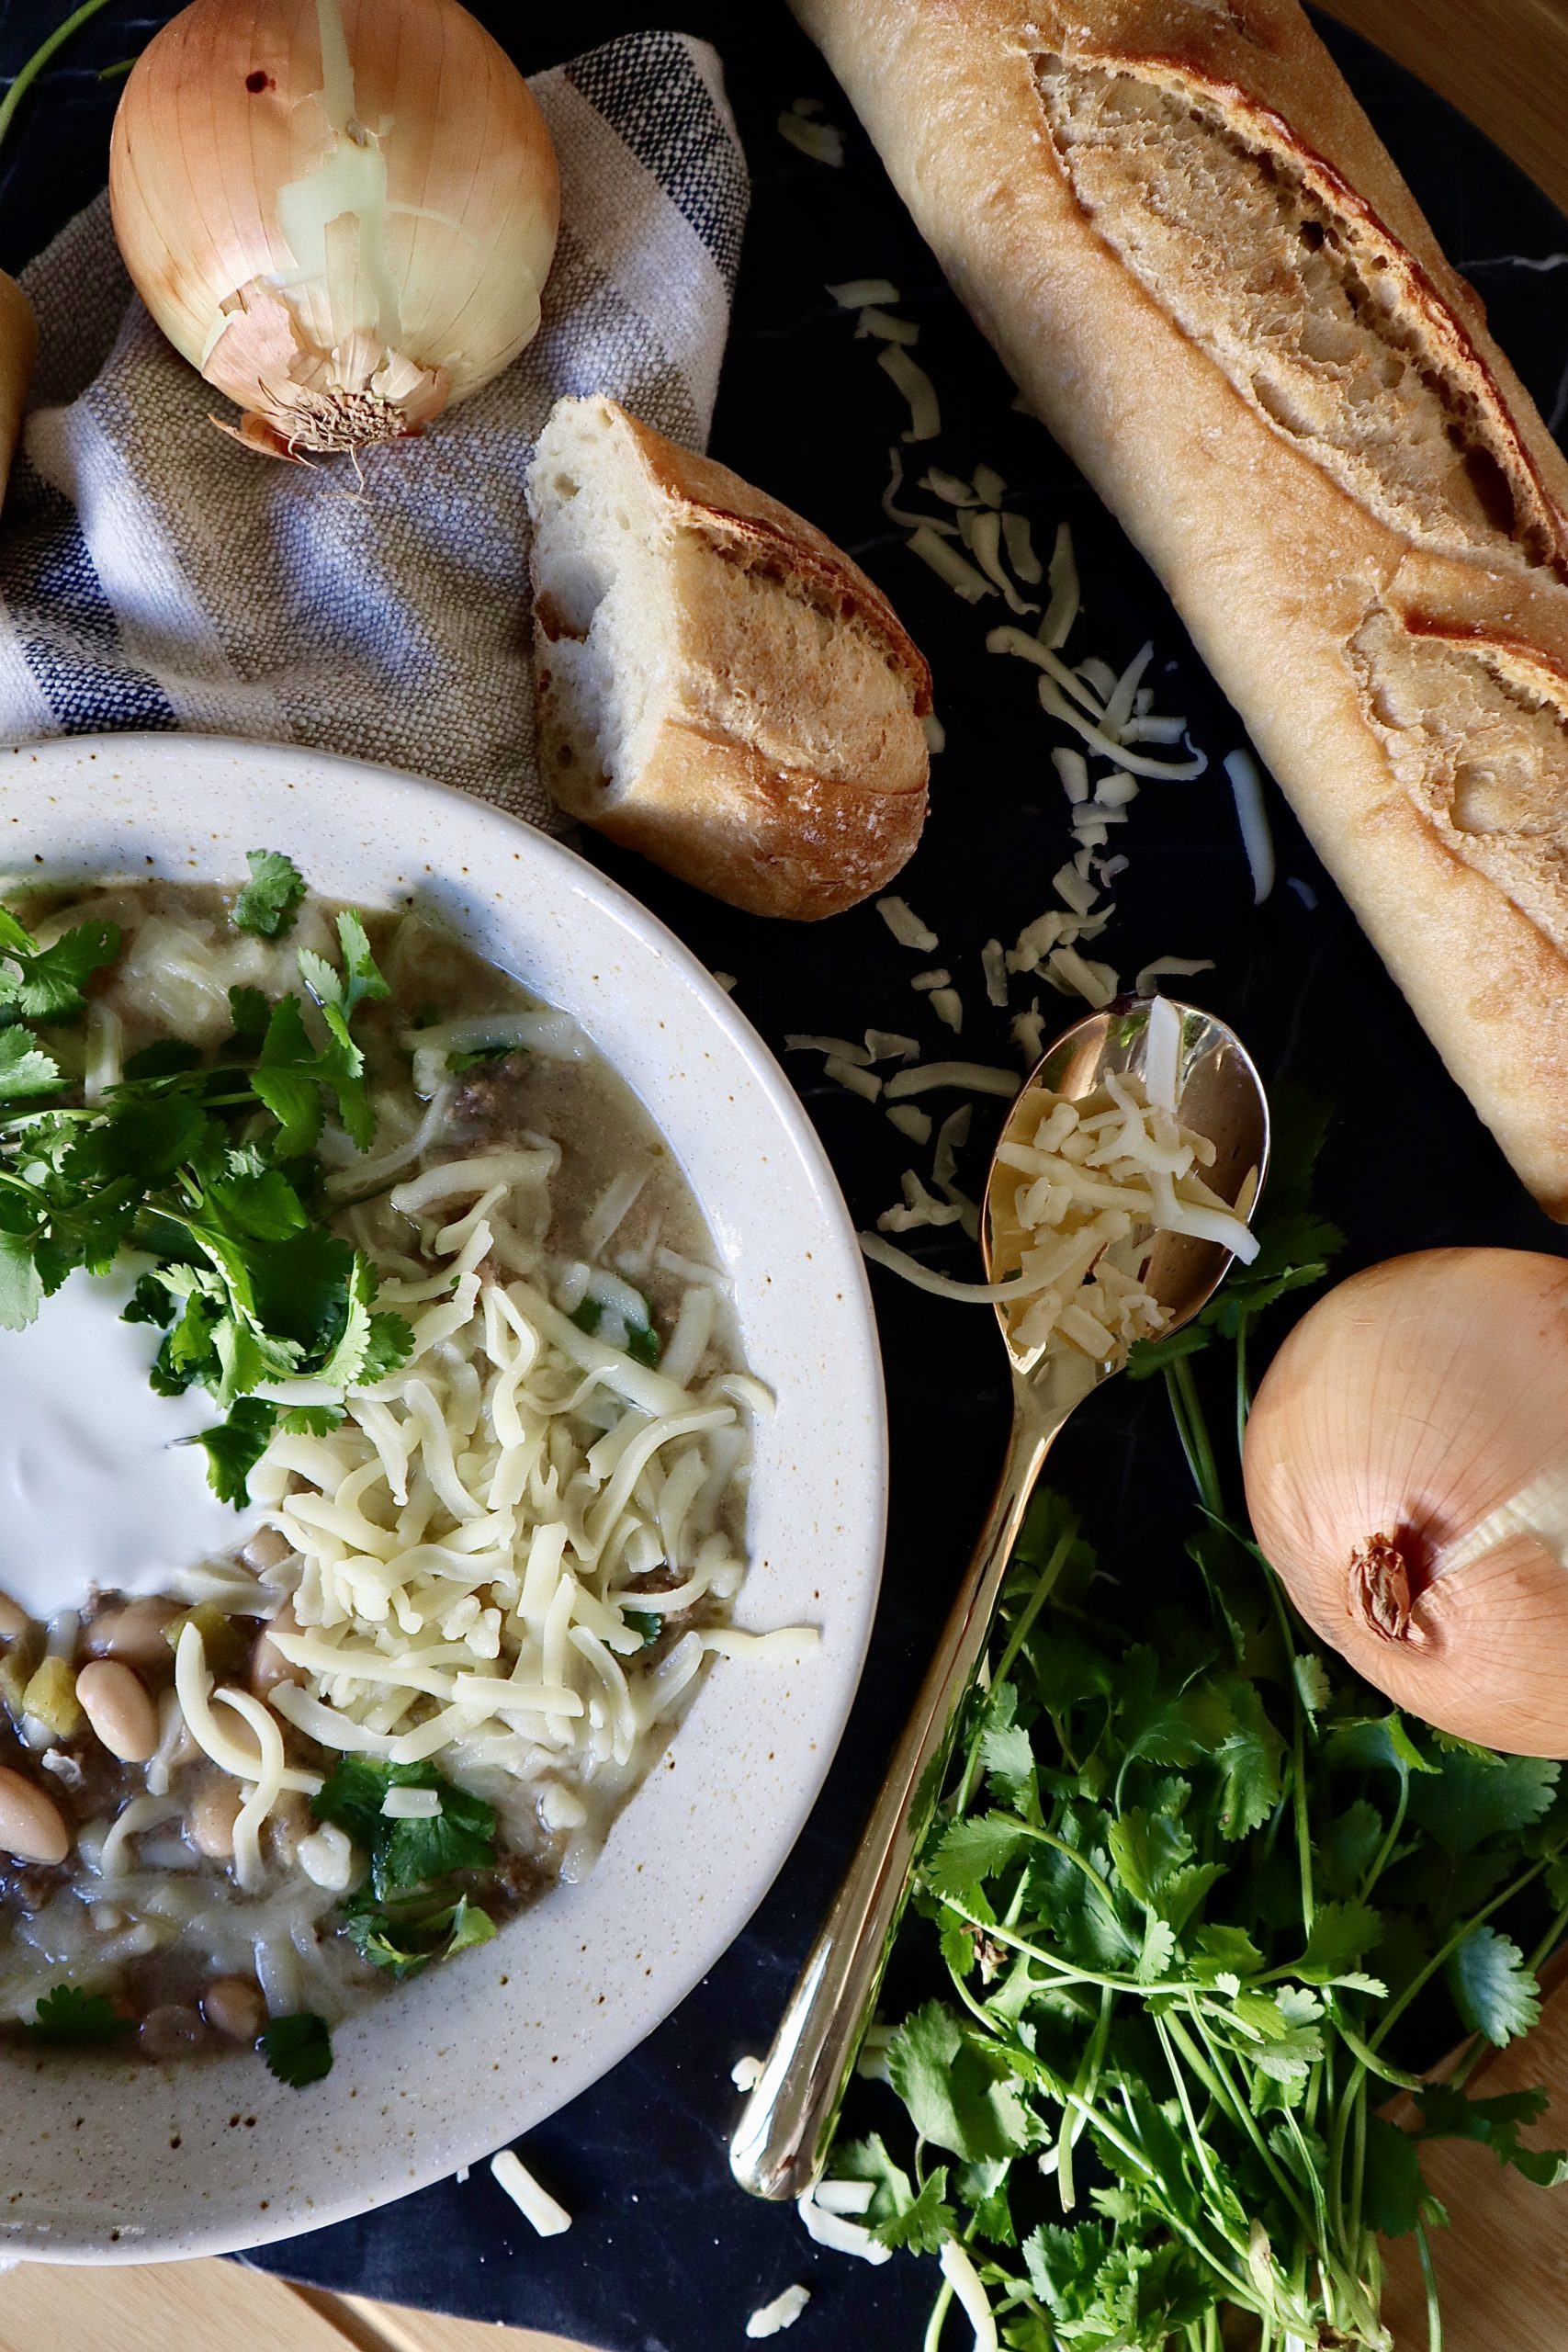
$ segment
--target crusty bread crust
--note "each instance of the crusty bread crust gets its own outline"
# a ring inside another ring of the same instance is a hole
[[[691,692],[666,713],[634,775],[593,776],[555,756],[572,730],[552,651],[566,628],[536,569],[535,628],[541,763],[560,804],[575,816],[710,893],[755,913],[815,921],[853,905],[891,880],[917,846],[926,814],[929,749],[923,721],[931,707],[929,667],[881,591],[819,529],[718,463],[682,448],[606,401],[599,404],[629,438],[673,531],[695,536],[710,553],[775,582],[837,628],[866,633],[900,686],[893,717],[880,728],[845,723],[841,744],[853,773],[829,773],[807,752],[821,738],[820,678],[775,671],[746,682],[756,707],[765,714],[768,752],[706,718]]]
[[[1026,395],[1164,579],[1201,651],[1453,1073],[1543,1207],[1568,1219],[1568,467],[1361,111],[1292,0],[791,0],[861,113],[926,238]],[[1198,204],[1190,175],[1140,211],[1137,174],[1158,175],[1164,126],[1172,155],[1200,153],[1259,207],[1282,187],[1280,270],[1289,288],[1325,254],[1337,332],[1369,334],[1416,358],[1408,398],[1427,402],[1458,451],[1452,483],[1400,480],[1397,433],[1378,443],[1349,396],[1336,413],[1332,381],[1257,333],[1249,286],[1225,280],[1225,239],[1176,248],[1168,217]],[[1485,724],[1479,752],[1454,717],[1473,707]],[[1435,650],[1436,669],[1407,661],[1406,639]]]

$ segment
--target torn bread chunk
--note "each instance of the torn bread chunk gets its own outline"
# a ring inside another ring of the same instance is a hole
[[[526,486],[533,524],[536,685],[542,774],[561,808],[705,891],[753,912],[808,920],[833,914],[884,888],[913,853],[926,815],[928,667],[878,589],[819,531],[724,468],[672,444],[604,397],[558,402],[540,438]]]

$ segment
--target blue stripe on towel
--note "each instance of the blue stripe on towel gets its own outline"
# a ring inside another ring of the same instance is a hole
[[[150,673],[129,666],[114,614],[92,562],[76,514],[62,497],[57,500],[57,519],[19,537],[12,545],[8,595],[18,644],[60,729],[67,735],[132,729],[175,730],[179,721],[167,697]]]
[[[745,164],[683,39],[669,32],[650,31],[623,37],[574,61],[567,69],[570,80],[605,119],[691,225],[708,251],[728,288],[734,287],[749,198]]]

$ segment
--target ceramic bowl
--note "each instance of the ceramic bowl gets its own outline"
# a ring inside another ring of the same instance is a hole
[[[558,842],[467,796],[391,772],[294,749],[152,734],[80,739],[0,753],[0,877],[243,879],[247,849],[286,850],[320,892],[372,905],[413,899],[479,951],[577,1016],[649,1110],[681,1161],[733,1278],[747,1363],[777,1396],[777,1412],[757,1425],[741,1624],[818,1623],[822,1643],[803,1665],[716,1660],[671,1747],[619,1818],[595,1871],[508,1924],[494,1942],[401,1988],[335,2031],[332,2075],[301,2092],[283,2086],[249,2052],[165,2068],[137,2060],[0,2052],[0,2251],[62,2260],[151,2259],[247,2247],[363,2211],[488,2155],[592,2083],[661,2021],[735,1939],[800,1832],[839,1739],[859,1677],[877,1592],[886,1504],[886,1428],[879,1356],[861,1258],[832,1172],[794,1093],[760,1038],[691,954],[633,899]]]

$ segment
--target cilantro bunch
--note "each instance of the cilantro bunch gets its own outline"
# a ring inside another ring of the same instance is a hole
[[[1218,2351],[1224,2311],[1250,2313],[1260,2352],[1384,2347],[1378,2237],[1416,2233],[1436,2312],[1427,2232],[1446,2218],[1422,2179],[1423,2141],[1470,2137],[1542,2185],[1568,2177],[1568,2158],[1521,2143],[1546,2095],[1470,2098],[1463,2087],[1480,2054],[1528,2030],[1539,2013],[1537,1970],[1568,1928],[1568,1801],[1555,1763],[1492,1754],[1406,1722],[1313,1642],[1228,1503],[1194,1362],[1227,1345],[1240,1427],[1252,1318],[1277,1296],[1320,1273],[1337,1240],[1305,1199],[1321,1121],[1287,1119],[1286,1175],[1271,1191],[1258,1263],[1218,1299],[1197,1332],[1147,1351],[1145,1367],[1163,1371],[1199,1490],[1201,1518],[1182,1558],[1109,1593],[1075,1514],[1053,1493],[1038,1496],[1010,1576],[990,1688],[973,1702],[951,1788],[919,1858],[904,1958],[938,1969],[946,1989],[903,2018],[885,2050],[905,2128],[837,2146],[829,2169],[874,2187],[867,2221],[883,2243],[925,2253],[964,2243],[1012,2352]],[[1465,2033],[1475,2042],[1441,2086],[1418,2077]],[[943,2285],[927,2343],[935,2345],[952,2288]]]
[[[73,1270],[106,1273],[124,1250],[149,1258],[127,1316],[164,1329],[152,1380],[164,1394],[204,1386],[226,1419],[204,1436],[212,1486],[224,1499],[243,1503],[247,1476],[277,1425],[280,1408],[254,1393],[264,1385],[306,1376],[339,1389],[373,1383],[406,1359],[413,1338],[402,1317],[375,1311],[376,1269],[327,1223],[316,1147],[329,1114],[365,1151],[376,1131],[354,1021],[364,1006],[389,995],[358,915],[337,916],[341,969],[309,949],[296,959],[304,993],[231,989],[232,1034],[213,1059],[178,1038],[159,1042],[128,1062],[122,1080],[88,1105],[62,1063],[69,1030],[86,1012],[86,988],[120,951],[114,925],[85,923],[42,948],[14,915],[0,908],[0,1328],[23,1329]],[[234,904],[235,924],[270,938],[288,930],[306,886],[279,853],[253,853],[251,880]],[[338,1408],[315,1407],[289,1419],[315,1430],[341,1418]]]

